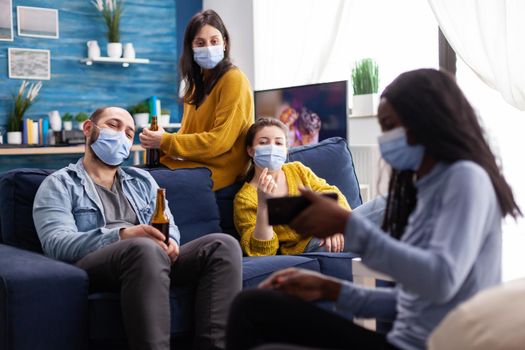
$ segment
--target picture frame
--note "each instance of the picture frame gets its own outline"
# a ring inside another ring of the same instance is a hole
[[[13,28],[12,4],[12,0],[0,0],[0,41],[14,41]]]
[[[58,10],[56,9],[34,7],[22,6],[17,6],[17,25],[18,35],[24,37],[33,37],[40,38],[59,39],[59,29]]]
[[[51,58],[50,50],[18,48],[8,48],[8,72],[9,78],[14,79],[51,80],[51,68],[50,64]]]

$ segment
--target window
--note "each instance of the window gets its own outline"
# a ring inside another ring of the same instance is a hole
[[[522,154],[525,147],[525,138],[523,134],[525,130],[525,112],[518,110],[507,103],[498,92],[490,88],[476,76],[474,72],[458,57],[457,62],[457,80],[465,94],[479,114],[493,151],[499,156],[506,179],[512,187],[515,197],[522,210],[525,210],[525,169]],[[522,251],[525,246],[525,220],[521,219],[516,222],[512,219],[507,218],[503,226],[503,280],[506,281],[525,276],[525,256]]]

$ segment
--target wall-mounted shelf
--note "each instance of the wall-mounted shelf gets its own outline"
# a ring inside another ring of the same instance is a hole
[[[121,58],[100,57],[96,58],[86,58],[81,60],[82,63],[84,63],[89,66],[95,63],[119,64],[120,64],[124,67],[129,67],[130,64],[149,64],[149,59],[133,58],[135,59]]]

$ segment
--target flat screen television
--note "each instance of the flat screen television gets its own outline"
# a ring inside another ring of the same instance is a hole
[[[347,81],[332,82],[265,90],[255,92],[255,117],[274,117],[279,119],[289,127],[289,143],[290,147],[316,143],[330,137],[338,136],[347,139]]]

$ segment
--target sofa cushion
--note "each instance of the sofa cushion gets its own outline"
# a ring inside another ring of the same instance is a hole
[[[275,271],[286,268],[291,267],[303,268],[316,271],[320,271],[320,267],[318,261],[307,257],[291,255],[278,255],[276,256],[243,257],[243,288],[255,287],[268,276]]]
[[[229,234],[239,239],[240,239],[235,227],[233,219],[233,203],[236,193],[239,191],[243,184],[242,182],[238,182],[233,184],[215,192],[216,198],[217,203],[220,215],[220,225],[222,229],[222,232]]]
[[[185,243],[209,233],[221,232],[220,221],[220,217],[214,192],[212,190],[211,172],[206,168],[179,169],[171,170],[164,168],[157,168],[155,169],[148,169],[160,187],[166,188],[166,194],[170,209],[177,225],[181,233],[181,244]]]
[[[289,161],[298,161],[311,168],[314,173],[318,176],[325,179],[329,184],[337,186],[345,196],[352,209],[362,204],[359,188],[359,183],[355,171],[352,156],[345,139],[338,137],[334,137],[322,141],[316,144],[291,148],[289,152]]]
[[[38,188],[43,180],[55,170],[29,169],[16,169],[3,174],[0,178],[0,215],[1,237],[2,242],[6,244],[37,252],[42,252],[42,248],[34,226],[34,222],[32,216],[32,210],[34,198]]]
[[[300,255],[300,256],[318,260],[321,273],[342,279],[351,281],[353,280],[352,271],[352,259],[358,257],[358,255],[351,253],[344,252],[342,253],[314,252],[310,253],[304,253]]]

